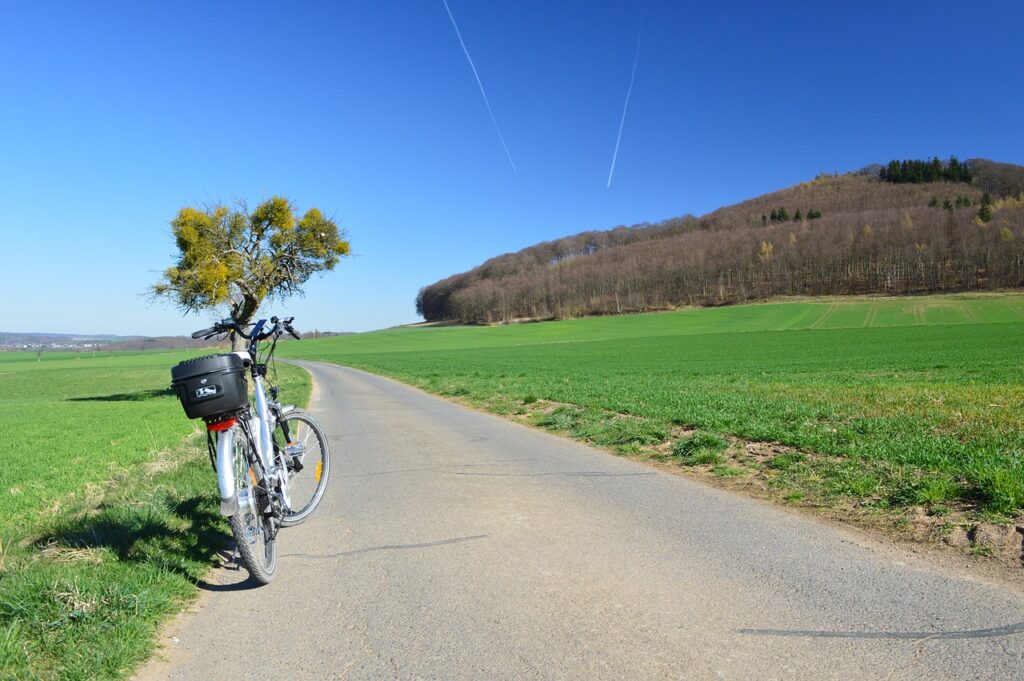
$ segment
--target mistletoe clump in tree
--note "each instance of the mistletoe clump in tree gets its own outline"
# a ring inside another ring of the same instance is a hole
[[[349,243],[335,222],[313,207],[299,218],[289,200],[273,196],[250,212],[243,203],[235,211],[221,204],[202,208],[184,207],[170,223],[179,253],[177,263],[164,271],[162,279],[150,288],[153,294],[170,300],[185,311],[215,308],[235,299],[236,303],[232,311],[236,321],[243,324],[250,323],[264,299],[282,299],[302,292],[302,285],[316,272],[332,270],[341,258],[350,253]]]

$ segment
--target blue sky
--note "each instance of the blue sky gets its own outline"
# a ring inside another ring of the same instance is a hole
[[[851,170],[893,158],[957,155],[1024,163],[1023,5],[1018,2],[686,3],[663,0],[586,2],[448,0],[518,171],[513,173],[441,0],[371,2],[221,3],[2,3],[0,9],[0,227],[6,309],[0,330],[99,333],[183,334],[211,316],[186,317],[141,295],[174,257],[168,222],[183,205],[285,195],[303,209],[316,205],[347,229],[356,255],[307,285],[307,297],[266,306],[267,312],[289,311],[302,329],[365,330],[416,321],[413,300],[418,288],[496,255],[576,232],[705,212],[827,172]],[[612,185],[606,184],[643,14],[639,60]]]

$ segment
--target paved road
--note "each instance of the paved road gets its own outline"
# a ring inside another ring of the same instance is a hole
[[[933,571],[815,522],[484,414],[473,412],[382,378],[339,367],[307,363],[317,386],[312,408],[332,436],[332,478],[320,511],[304,525],[281,533],[279,575],[268,588],[247,588],[244,570],[222,572],[196,614],[185,617],[162,661],[143,670],[140,678],[567,679],[1024,679],[1024,595]]]

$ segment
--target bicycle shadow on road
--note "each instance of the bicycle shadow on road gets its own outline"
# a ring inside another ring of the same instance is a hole
[[[828,638],[879,639],[898,640],[902,639],[919,641],[930,640],[953,640],[1001,637],[1024,633],[1024,621],[1002,626],[970,630],[944,631],[879,631],[875,632],[867,631],[786,630],[778,629],[740,629],[736,633],[761,636]]]
[[[283,554],[279,558],[297,558],[318,560],[323,559],[335,559],[355,556],[368,553],[399,550],[422,549],[450,545],[490,538],[488,534],[481,534],[460,537],[456,537],[434,541],[408,544],[391,544],[359,548],[328,554],[317,554],[297,553]]]
[[[217,568],[195,583],[201,591],[212,592],[230,592],[245,591],[265,586],[251,577],[242,563],[239,555],[232,542],[230,547],[218,551],[219,564]]]

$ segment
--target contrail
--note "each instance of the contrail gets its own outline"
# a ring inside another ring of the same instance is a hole
[[[502,133],[491,108],[481,80],[478,74],[476,67],[464,42],[457,24],[448,4],[447,0],[443,0],[443,2],[465,56],[477,81],[484,102],[494,127],[507,157],[515,173],[518,172],[510,153]]]
[[[638,29],[635,54],[629,85],[626,95],[621,119],[607,183],[606,188],[610,188],[611,185],[625,121],[628,106],[635,79],[636,71],[639,57],[643,20],[643,6],[641,12],[641,20]]]

